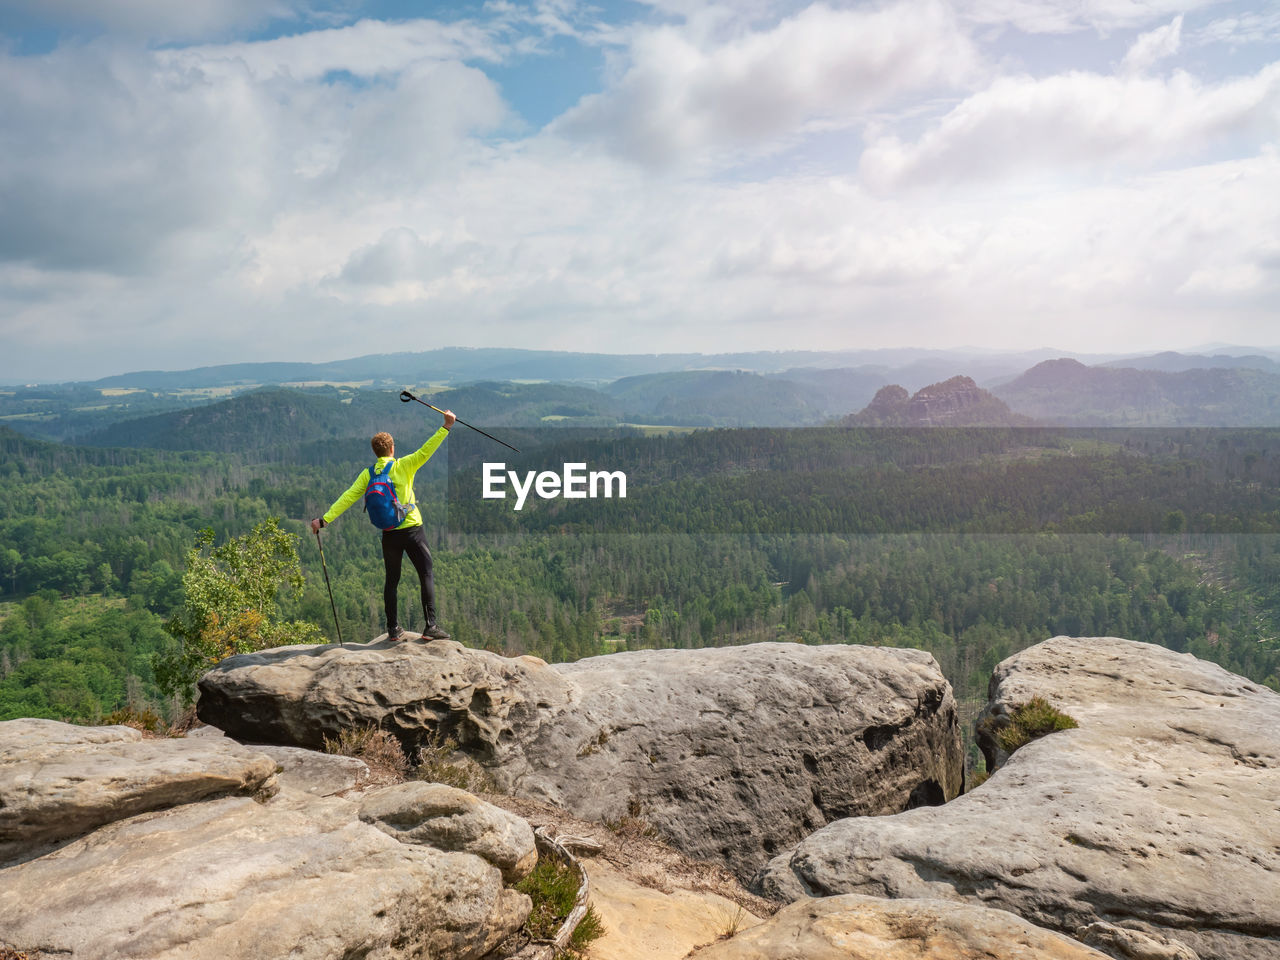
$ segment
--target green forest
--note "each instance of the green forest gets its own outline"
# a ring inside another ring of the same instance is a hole
[[[1017,649],[1057,634],[1122,636],[1189,652],[1280,690],[1280,434],[1263,430],[1094,431],[946,430],[883,431],[718,429],[662,436],[508,432],[531,464],[581,455],[635,473],[627,501],[548,502],[519,514],[472,515],[462,488],[474,437],[456,445],[453,473],[446,469],[449,445],[418,474],[416,488],[433,552],[441,622],[465,645],[560,662],[627,649],[727,645],[770,640],[912,646],[935,655],[970,717],[984,699],[991,668]],[[354,423],[301,397],[258,402],[256,417],[219,415],[219,403],[185,412],[189,439],[176,444],[173,423],[156,437],[139,420],[109,428],[134,446],[77,446],[0,431],[0,719],[31,716],[92,722],[126,705],[174,716],[183,703],[161,693],[153,665],[177,644],[166,623],[183,611],[183,564],[205,529],[221,544],[274,517],[293,538],[306,577],[299,597],[280,597],[280,614],[337,638],[315,539],[306,528],[369,462],[367,397],[346,404]],[[382,632],[380,538],[356,507],[321,534],[343,638],[362,643]],[[427,439],[436,423],[419,419],[393,426],[403,445]],[[417,590],[401,585],[402,625],[421,627]],[[291,403],[298,430],[270,403]]]

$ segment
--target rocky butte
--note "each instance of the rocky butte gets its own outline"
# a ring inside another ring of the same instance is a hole
[[[1024,426],[1033,423],[1031,419],[1011,411],[1004,401],[978,386],[969,376],[956,376],[944,381],[929,385],[910,396],[905,388],[895,384],[880,388],[869,405],[858,413],[845,418],[844,423],[849,426],[879,427],[964,426]]]

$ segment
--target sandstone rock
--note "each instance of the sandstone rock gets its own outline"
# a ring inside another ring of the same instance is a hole
[[[104,824],[146,811],[228,794],[251,794],[274,790],[275,762],[265,755],[232,742],[209,739],[193,743],[175,739],[144,739],[139,731],[126,727],[82,727],[50,720],[24,719],[0,722],[0,864],[33,855],[48,846]]]
[[[346,726],[377,724],[396,733],[409,748],[442,732],[455,736],[506,791],[551,802],[588,819],[617,820],[636,812],[691,857],[718,860],[747,878],[775,853],[836,817],[885,814],[954,797],[961,787],[961,757],[957,711],[949,686],[931,656],[916,650],[770,643],[718,649],[620,653],[550,668],[533,658],[508,659],[447,641],[424,644],[382,644],[287,648],[230,658],[201,678],[199,716],[238,737],[310,745]]]
[[[1124,929],[1108,923],[1097,922],[1076,930],[1075,938],[1081,942],[1104,951],[1109,955],[1127,960],[1198,960],[1197,955],[1186,945],[1168,938],[1145,934],[1135,930]]]
[[[760,919],[730,899],[705,890],[671,889],[665,892],[637,883],[602,858],[590,858],[582,861],[590,882],[590,903],[604,926],[605,934],[590,944],[590,957],[594,960],[683,960],[694,948],[713,942],[730,930],[743,930],[760,923]]]
[[[434,959],[481,957],[520,926],[531,908],[527,896],[503,888],[498,871],[475,856],[402,843],[356,819],[350,801],[284,794],[264,806],[246,798],[225,798],[142,815],[112,823],[53,852],[0,872],[0,942],[84,960],[223,960],[242,957],[329,960],[359,956],[379,960],[428,956]]]
[[[1280,696],[1207,662],[1151,645],[1110,638],[1055,638],[1023,651],[998,666],[993,677],[991,715],[997,716],[1037,695],[1073,716],[1081,725],[1022,746],[984,785],[941,808],[920,809],[885,818],[841,820],[822,829],[770,864],[758,881],[765,891],[789,898],[850,892],[902,898],[929,897],[976,902],[1009,910],[1035,923],[1071,934],[1098,922],[1137,932],[1174,950],[1184,946],[1204,960],[1275,960],[1280,947]]]
[[[697,960],[954,960],[1104,960],[1105,955],[1064,936],[1034,926],[1006,912],[966,904],[936,900],[886,900],[854,895],[800,901],[783,908],[769,921],[690,955]]]
[[[278,767],[276,778],[280,787],[318,796],[329,796],[353,789],[370,777],[369,766],[357,758],[341,755],[324,753],[304,748],[275,745],[254,745],[246,747],[274,759]]]
[[[198,716],[234,738],[323,749],[325,737],[336,737],[342,730],[374,725],[391,731],[409,748],[443,731],[456,737],[465,748],[489,762],[504,762],[513,743],[544,720],[541,710],[567,702],[570,687],[557,672],[529,658],[506,658],[485,651],[469,650],[452,641],[395,643],[384,641],[367,644],[289,646],[226,658],[199,681]]]
[[[190,739],[194,738],[199,739],[208,737],[216,739],[225,737],[225,732],[216,727],[204,724],[199,724],[189,729],[185,738]]]
[[[370,779],[369,765],[354,757],[283,745],[248,743],[249,747],[274,759],[277,764],[277,782],[282,789],[291,789],[319,796],[335,795],[354,788]],[[225,732],[216,727],[202,724],[187,732],[187,739],[224,738]]]
[[[960,375],[922,388],[910,397],[904,388],[895,384],[880,388],[869,405],[859,413],[846,418],[846,423],[863,426],[1000,426],[1029,425],[1032,421],[1026,417],[1012,412],[1002,400],[982,389],[969,377]]]
[[[367,794],[360,805],[359,818],[405,843],[425,844],[442,850],[467,852],[480,857],[500,870],[505,883],[514,883],[526,876],[537,865],[538,856],[532,829],[525,820],[485,802],[462,790],[442,784],[408,781]]]
[[[961,787],[961,757],[957,711],[951,689],[932,657],[921,651],[866,647],[761,643],[741,647],[620,653],[558,666],[575,688],[575,701],[522,746],[526,768],[508,781],[516,793],[546,800],[590,819],[617,820],[634,811],[690,857],[721,862],[746,879],[774,853],[834,818],[889,813],[954,797]]]

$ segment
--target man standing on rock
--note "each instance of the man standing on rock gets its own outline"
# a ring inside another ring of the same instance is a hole
[[[423,639],[449,639],[450,635],[437,624],[431,558],[413,488],[414,475],[430,458],[446,438],[456,418],[452,411],[445,410],[443,425],[417,451],[398,460],[394,459],[394,441],[390,433],[380,432],[372,437],[371,446],[378,459],[373,466],[362,471],[349,488],[338,498],[324,515],[311,521],[311,530],[316,533],[364,496],[374,481],[389,477],[397,500],[406,512],[399,524],[383,529],[382,544],[385,571],[384,604],[388,637],[392,641],[405,640],[405,633],[398,624],[397,595],[403,555],[407,553],[419,576],[425,620]]]

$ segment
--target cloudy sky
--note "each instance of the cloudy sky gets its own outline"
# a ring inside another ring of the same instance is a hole
[[[458,344],[633,352],[900,346],[1056,347],[1087,352],[1182,348],[1213,341],[1274,347],[1280,339],[1280,7],[1271,0],[889,0],[878,2],[496,0],[448,4],[342,0],[0,0],[0,381],[85,379],[130,370],[253,360],[320,360]]]

